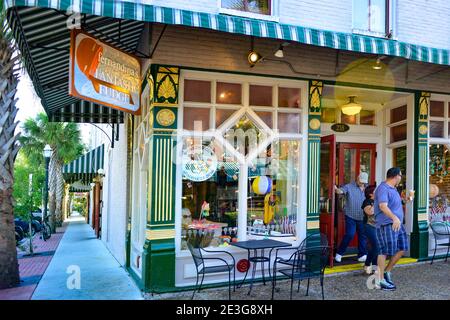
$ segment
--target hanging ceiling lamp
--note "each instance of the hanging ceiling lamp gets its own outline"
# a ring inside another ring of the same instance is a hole
[[[341,106],[342,113],[349,116],[358,114],[361,110],[362,109],[362,105],[354,101],[356,97],[357,96],[348,96],[349,100],[350,101],[346,104]]]

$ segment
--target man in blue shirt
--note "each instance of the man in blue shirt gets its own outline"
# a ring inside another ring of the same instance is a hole
[[[392,281],[391,272],[393,268],[408,248],[408,241],[406,232],[402,223],[404,214],[402,204],[402,200],[396,188],[401,181],[402,175],[400,168],[390,168],[387,172],[386,181],[382,182],[377,188],[375,192],[375,196],[374,207],[377,230],[377,242],[379,250],[378,261],[379,274],[376,284],[378,288],[391,291],[396,289],[395,285]],[[386,255],[391,257],[387,267],[385,267]]]
[[[345,213],[345,234],[337,250],[335,258],[335,262],[341,262],[342,256],[345,252],[349,244],[354,237],[356,231],[358,235],[358,261],[363,262],[367,259],[367,250],[366,246],[367,240],[364,230],[364,214],[361,208],[361,206],[365,199],[365,187],[368,183],[368,174],[365,172],[361,172],[356,181],[347,184],[340,188],[336,188],[335,191],[338,194],[345,194],[346,198],[346,201],[344,209]]]

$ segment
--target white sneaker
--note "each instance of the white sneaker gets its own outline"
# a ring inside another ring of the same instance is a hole
[[[338,254],[336,254],[335,259],[336,262],[341,262],[342,258],[342,256]]]
[[[365,262],[367,258],[367,255],[363,255],[365,256],[362,256],[359,258],[358,259],[359,262]]]

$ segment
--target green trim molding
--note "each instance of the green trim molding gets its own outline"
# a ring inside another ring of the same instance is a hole
[[[415,98],[414,145],[415,152],[414,155],[414,188],[416,191],[414,200],[413,223],[413,231],[411,234],[411,244],[410,253],[411,257],[421,259],[428,257],[428,239],[429,239],[427,210],[428,204],[428,186],[429,182],[428,169],[428,135],[429,129],[428,124],[428,120],[430,101],[430,92],[415,92]]]
[[[321,114],[322,95],[323,87],[323,82],[321,81],[309,80],[309,101],[308,124],[308,151],[307,174],[308,193],[307,198],[307,236],[320,233],[320,225],[319,218],[320,212],[319,208],[320,190],[320,154]],[[321,238],[319,237],[314,237],[315,241]],[[314,245],[318,243],[313,243],[310,245]]]
[[[179,67],[167,67],[151,65],[146,78],[151,85],[147,87],[150,93],[143,93],[149,95],[151,118],[152,116],[149,147],[150,149],[148,187],[148,210],[146,234],[143,257],[142,274],[142,281],[145,292],[166,292],[175,290],[175,201],[176,165],[173,157],[176,144],[175,135],[177,127],[179,75]]]

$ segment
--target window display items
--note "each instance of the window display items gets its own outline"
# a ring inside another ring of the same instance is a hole
[[[272,180],[266,176],[259,176],[254,179],[254,180],[252,184],[253,191],[257,194],[261,195],[265,195],[271,191],[272,187]]]

